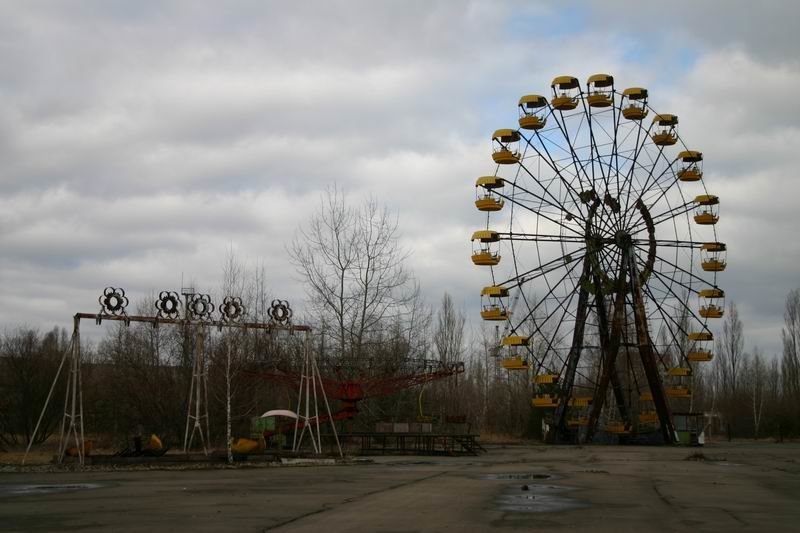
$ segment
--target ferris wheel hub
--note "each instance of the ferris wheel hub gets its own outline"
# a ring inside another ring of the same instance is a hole
[[[632,244],[632,237],[627,231],[623,230],[618,230],[615,234],[614,239],[614,243],[620,248],[624,250],[630,248]]]

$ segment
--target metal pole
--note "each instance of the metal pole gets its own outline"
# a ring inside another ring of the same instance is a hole
[[[195,382],[194,371],[194,365],[192,369],[192,374],[190,380],[190,389],[188,397],[187,406],[187,413],[185,433],[184,443],[183,447],[184,449],[184,453],[188,453],[189,434],[192,416],[191,417],[192,404],[192,400],[194,393]]]
[[[310,347],[310,343],[308,339],[308,335],[306,335],[305,345],[305,349],[307,356],[311,363],[312,389],[313,387],[314,405],[315,419],[319,452],[322,453],[321,431],[320,428],[318,403],[317,390],[317,382],[319,379],[316,362],[313,357]]]
[[[322,394],[323,399],[325,403],[328,414],[336,443],[339,452],[340,458],[343,458],[343,454],[341,446],[338,435],[329,404],[322,380],[320,378],[320,387]],[[317,366],[314,360],[314,366]]]
[[[68,354],[71,352],[73,340],[71,340],[69,347],[64,351],[56,374],[52,383],[36,425],[27,446],[22,462],[23,466],[25,464],[26,460],[36,436],[53,393]],[[63,419],[62,421],[62,438],[63,436]],[[59,443],[59,448],[62,446]]]
[[[298,435],[301,417],[301,412],[303,405],[302,401],[303,399],[303,389],[306,373],[306,366],[307,362],[304,356],[302,367],[298,392],[297,411],[297,415],[293,440],[293,445],[292,450],[297,451],[300,444],[298,441],[302,441],[302,436],[305,429],[305,425],[300,431]]]
[[[82,383],[82,369],[80,335],[79,318],[74,318],[74,325],[77,342],[75,343],[77,376],[78,398],[78,415],[80,418],[80,441],[78,445],[78,451],[80,464],[83,465],[85,460],[85,436],[84,431],[83,408]]]

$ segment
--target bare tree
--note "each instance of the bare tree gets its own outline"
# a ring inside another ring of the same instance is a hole
[[[796,289],[789,292],[786,300],[784,318],[785,323],[782,329],[783,352],[782,363],[783,382],[786,394],[794,400],[800,399],[800,289]]]
[[[447,364],[462,361],[463,351],[463,340],[465,317],[460,311],[456,310],[451,296],[446,291],[443,296],[441,308],[437,314],[437,324],[433,339],[440,362]],[[443,384],[444,392],[443,404],[447,410],[460,410],[461,404],[457,395],[457,379],[450,379]]]
[[[750,363],[749,382],[749,390],[751,399],[754,425],[754,438],[758,439],[762,418],[767,386],[767,368],[757,347],[756,346]]]
[[[374,199],[367,200],[359,207],[349,206],[343,193],[334,187],[324,193],[318,210],[306,225],[299,230],[289,250],[293,261],[307,285],[307,290],[319,316],[328,324],[335,325],[330,333],[338,347],[340,355],[358,357],[369,337],[380,332],[383,327],[408,311],[407,306],[414,296],[409,288],[412,280],[404,265],[406,253],[399,248],[396,216]]]
[[[784,315],[784,325],[782,332],[783,351],[781,360],[782,396],[780,404],[779,429],[779,435],[781,439],[785,432],[794,433],[800,430],[798,419],[800,415],[800,364],[800,289],[793,289],[787,296]]]
[[[463,313],[455,309],[452,298],[446,291],[443,297],[441,307],[437,315],[437,326],[434,336],[434,341],[440,360],[445,363],[462,361],[464,327],[465,319]]]
[[[728,311],[723,326],[722,337],[717,343],[718,359],[721,372],[722,386],[725,393],[732,397],[736,396],[738,383],[737,382],[740,375],[744,349],[743,326],[735,303],[731,302],[728,307]]]
[[[226,338],[225,347],[226,358],[225,361],[225,377],[226,389],[225,393],[226,417],[226,448],[227,460],[229,464],[233,464],[232,441],[232,422],[231,411],[232,393],[231,388],[232,374],[231,370],[232,364],[232,341],[230,333]],[[230,249],[223,267],[223,287],[224,297],[235,296],[243,294],[244,286],[243,266],[238,262],[232,249]]]

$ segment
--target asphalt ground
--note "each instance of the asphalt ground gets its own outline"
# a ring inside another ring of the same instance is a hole
[[[376,531],[381,532],[521,530],[636,531],[800,531],[800,444],[726,443],[697,448],[614,446],[524,446],[494,447],[480,457],[379,457],[370,464],[223,469],[66,472],[0,473],[0,531],[305,531]]]

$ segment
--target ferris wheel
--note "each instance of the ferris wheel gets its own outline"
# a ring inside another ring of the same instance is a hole
[[[549,442],[589,441],[600,432],[623,439],[646,435],[671,443],[677,439],[673,413],[691,407],[693,378],[699,365],[713,359],[710,320],[724,316],[724,291],[717,286],[717,275],[726,269],[726,246],[716,236],[720,200],[705,189],[702,152],[687,147],[679,137],[677,115],[656,113],[649,105],[647,89],[635,87],[618,91],[610,74],[595,74],[583,85],[573,76],[559,76],[551,82],[551,96],[525,95],[518,102],[518,128],[496,130],[492,136],[495,173],[477,179],[475,206],[486,215],[486,227],[472,234],[474,264],[486,269],[491,282],[481,290],[482,319],[503,325],[504,331],[493,353],[504,370],[531,373],[534,407],[543,409]]]

